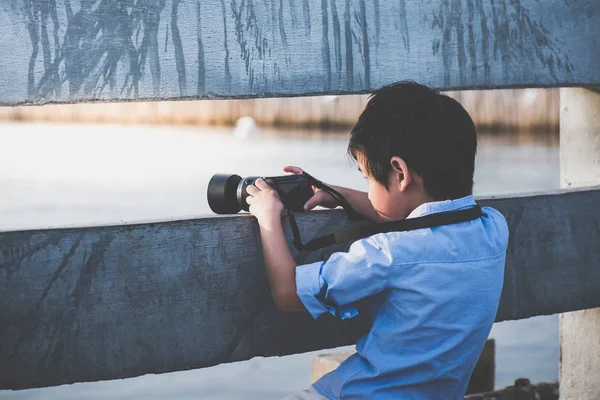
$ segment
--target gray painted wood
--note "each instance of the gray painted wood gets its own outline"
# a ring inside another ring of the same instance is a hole
[[[0,3],[0,102],[6,105],[54,102],[77,102],[97,100],[270,97],[314,94],[367,92],[398,80],[411,79],[440,88],[587,86],[600,83],[600,41],[597,36],[600,23],[600,2],[593,0],[564,1],[560,0],[436,0],[430,1],[408,0],[365,1],[339,0],[118,0],[11,0]]]
[[[234,216],[138,225],[12,232],[0,232],[0,388],[14,389],[118,378],[196,368],[262,356],[284,355],[349,344],[369,328],[369,314],[364,312],[352,320],[340,321],[328,315],[314,322],[307,313],[283,313],[276,310],[270,298],[260,247],[258,226],[252,216]],[[516,198],[483,199],[479,203],[497,208],[506,216],[511,230],[504,285],[497,321],[590,308],[600,306],[600,207],[600,189]],[[301,214],[297,216],[304,240],[348,226],[348,222],[342,211],[325,211]],[[333,249],[309,254],[294,254],[299,263],[324,259]]]

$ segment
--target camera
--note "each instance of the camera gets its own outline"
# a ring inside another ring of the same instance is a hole
[[[242,210],[248,211],[249,207],[246,201],[248,196],[247,187],[254,184],[257,179],[262,178],[256,176],[243,178],[238,175],[220,174],[215,174],[209,182],[207,192],[208,203],[212,211],[217,214],[234,214]],[[303,211],[303,205],[313,196],[313,191],[312,187],[314,178],[306,174],[300,175],[290,175],[270,177],[262,177],[263,180],[277,191],[286,209],[293,211]]]

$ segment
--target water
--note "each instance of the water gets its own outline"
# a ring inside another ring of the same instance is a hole
[[[284,165],[299,165],[323,181],[359,189],[366,189],[366,182],[345,154],[348,133],[264,130],[246,139],[235,138],[229,128],[157,127],[94,125],[0,124],[0,144],[3,150],[0,160],[0,231],[67,226],[84,226],[200,217],[209,213],[205,192],[208,181],[214,172],[228,172],[242,175],[277,175]],[[165,399],[277,399],[310,384],[311,356],[322,351],[279,358],[261,358],[203,369],[104,382],[85,383],[19,391],[0,391],[0,398],[15,399]],[[476,165],[475,194],[481,196],[538,191],[558,188],[559,182],[558,135],[480,134]],[[496,387],[505,387],[519,377],[529,377],[533,382],[558,380],[558,325],[556,316],[495,324],[491,336],[496,339]]]

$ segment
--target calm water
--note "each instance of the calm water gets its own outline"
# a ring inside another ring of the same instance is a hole
[[[0,230],[8,230],[190,218],[210,214],[205,195],[207,182],[214,172],[229,172],[244,175],[276,175],[287,164],[300,166],[326,182],[366,190],[366,185],[361,175],[345,155],[347,133],[322,135],[318,132],[263,130],[245,140],[234,136],[233,129],[96,125],[0,124],[0,145],[4,151],[0,162]],[[279,358],[256,358],[250,361],[197,370],[111,381],[12,392],[0,390],[0,398],[17,399],[166,399],[278,399],[310,384],[311,356],[322,351]],[[480,134],[474,193],[479,196],[537,191],[557,188],[559,183],[558,140],[557,135]],[[558,325],[556,316],[495,324],[491,336],[496,339],[497,352],[496,387],[505,387],[519,377],[528,377],[533,381],[558,380]]]

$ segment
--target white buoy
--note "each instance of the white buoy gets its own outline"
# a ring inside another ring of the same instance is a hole
[[[324,95],[326,96],[321,96],[321,100],[324,104],[328,104],[332,103],[338,99],[336,98],[340,97],[336,95]]]
[[[255,119],[249,116],[245,116],[238,119],[233,135],[238,138],[243,139],[247,138],[258,133],[259,129]]]

